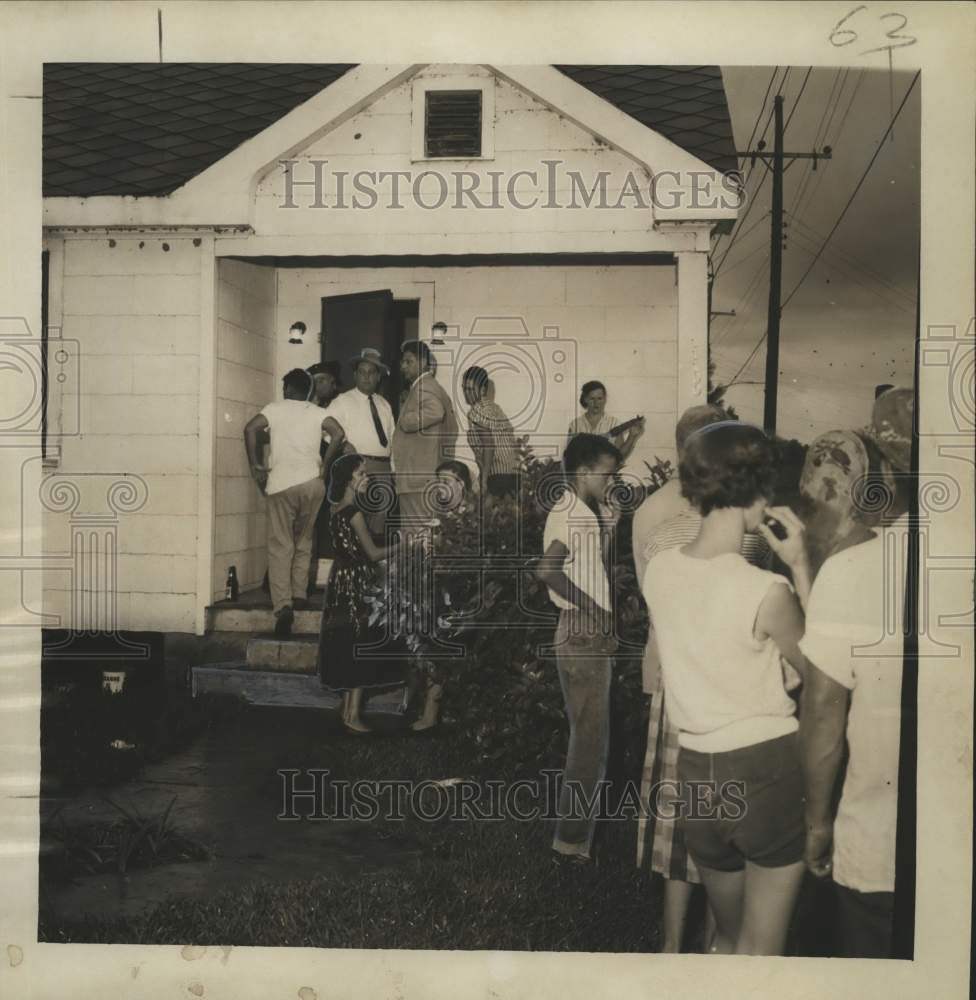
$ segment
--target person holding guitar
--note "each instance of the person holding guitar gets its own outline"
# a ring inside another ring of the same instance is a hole
[[[643,416],[621,423],[614,417],[606,412],[607,390],[603,383],[593,380],[585,383],[582,387],[579,401],[585,412],[571,422],[568,433],[567,443],[578,434],[585,433],[604,436],[616,446],[626,462],[633,451],[639,438],[644,432],[644,420]]]

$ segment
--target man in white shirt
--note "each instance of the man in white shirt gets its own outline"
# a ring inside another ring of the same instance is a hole
[[[267,497],[269,582],[275,621],[275,634],[281,637],[290,634],[295,604],[306,600],[314,525],[326,491],[321,474],[320,452],[324,423],[323,411],[312,401],[313,379],[305,370],[293,369],[283,377],[283,400],[270,403],[245,426],[244,439],[252,477]],[[265,431],[270,435],[271,449],[267,467],[260,462],[259,435]]]
[[[331,439],[324,461],[326,469],[339,454],[354,452],[364,456],[366,473],[370,478],[370,486],[365,499],[368,506],[367,523],[373,535],[382,536],[385,532],[386,519],[395,502],[395,494],[391,464],[391,446],[395,425],[392,409],[386,399],[377,392],[382,377],[390,375],[390,370],[376,349],[366,348],[349,360],[353,370],[355,384],[353,388],[340,394],[330,403],[323,427]]]
[[[895,474],[892,505],[872,538],[827,558],[815,579],[806,604],[806,632],[799,646],[809,662],[804,691],[800,733],[807,789],[806,865],[817,878],[832,875],[839,903],[838,919],[842,951],[848,957],[891,957],[894,896],[906,567],[902,563],[907,544],[913,391],[894,387],[877,398],[867,435],[874,441]],[[836,817],[832,815],[832,796],[847,739],[849,758]]]
[[[614,635],[609,575],[610,527],[598,512],[612,477],[623,459],[618,449],[602,436],[577,434],[564,451],[563,462],[568,488],[547,517],[544,533],[544,553],[535,575],[548,586],[551,601],[561,610],[554,640],[556,659],[570,729],[569,742],[559,802],[559,817],[552,846],[556,860],[583,863],[591,860],[597,808],[606,771],[610,724],[609,699],[613,654],[618,646]]]

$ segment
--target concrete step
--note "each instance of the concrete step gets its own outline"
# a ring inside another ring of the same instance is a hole
[[[249,607],[216,605],[208,608],[208,632],[233,632],[272,633],[275,623],[274,616],[270,606],[253,606]],[[313,636],[317,637],[320,631],[323,613],[321,610],[296,610],[292,628],[293,634]]]
[[[194,696],[206,693],[233,695],[254,706],[298,707],[334,711],[341,706],[341,696],[322,687],[316,675],[312,674],[253,670],[240,663],[227,663],[193,667],[191,673],[191,688]],[[378,693],[369,697],[363,712],[390,717],[402,716],[402,688]]]
[[[316,673],[318,645],[318,634],[311,636],[294,636],[287,638],[277,638],[273,636],[255,636],[248,641],[246,649],[246,666],[251,670],[283,672]]]
[[[249,704],[259,706],[284,706],[314,708],[322,710],[337,710],[341,704],[341,696],[323,688],[315,674],[254,670],[239,662],[195,667],[191,670],[193,697],[206,693],[224,694],[238,696]]]

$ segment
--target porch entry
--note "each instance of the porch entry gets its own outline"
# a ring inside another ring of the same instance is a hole
[[[395,299],[391,288],[372,291],[322,297],[321,302],[321,361],[339,361],[341,366],[343,391],[354,386],[351,367],[347,361],[367,348],[377,349],[392,373],[381,380],[378,392],[390,403],[396,417],[408,387],[403,382],[399,367],[401,346],[407,340],[416,339],[418,333],[419,299]],[[334,554],[328,530],[328,505],[324,503],[317,525],[318,552],[322,558],[332,558]]]
[[[322,328],[321,361],[336,360],[342,364],[344,388],[352,386],[352,374],[347,360],[366,348],[377,349],[391,370],[391,375],[380,382],[379,392],[392,406],[394,414],[398,415],[401,395],[405,390],[399,368],[400,351],[404,340],[416,339],[419,313],[419,299],[395,299],[391,289],[322,297]]]

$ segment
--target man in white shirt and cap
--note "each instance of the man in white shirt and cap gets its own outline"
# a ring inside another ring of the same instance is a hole
[[[392,409],[387,400],[377,392],[381,379],[391,373],[377,349],[365,348],[349,360],[354,376],[354,387],[338,395],[329,405],[323,428],[331,439],[324,461],[326,469],[339,454],[356,452],[365,458],[365,470],[370,479],[370,486],[365,499],[367,507],[367,523],[373,535],[384,535],[387,516],[395,503],[395,492],[392,475],[391,446],[395,425]]]
[[[324,424],[323,412],[312,399],[314,385],[312,376],[302,369],[292,369],[283,378],[283,399],[269,404],[248,422],[244,430],[245,445],[252,477],[267,497],[269,582],[275,621],[275,634],[280,637],[290,634],[295,604],[306,601],[313,534],[317,515],[326,493],[321,473],[320,449]],[[259,438],[263,431],[270,435],[271,449],[267,466],[261,462]]]

